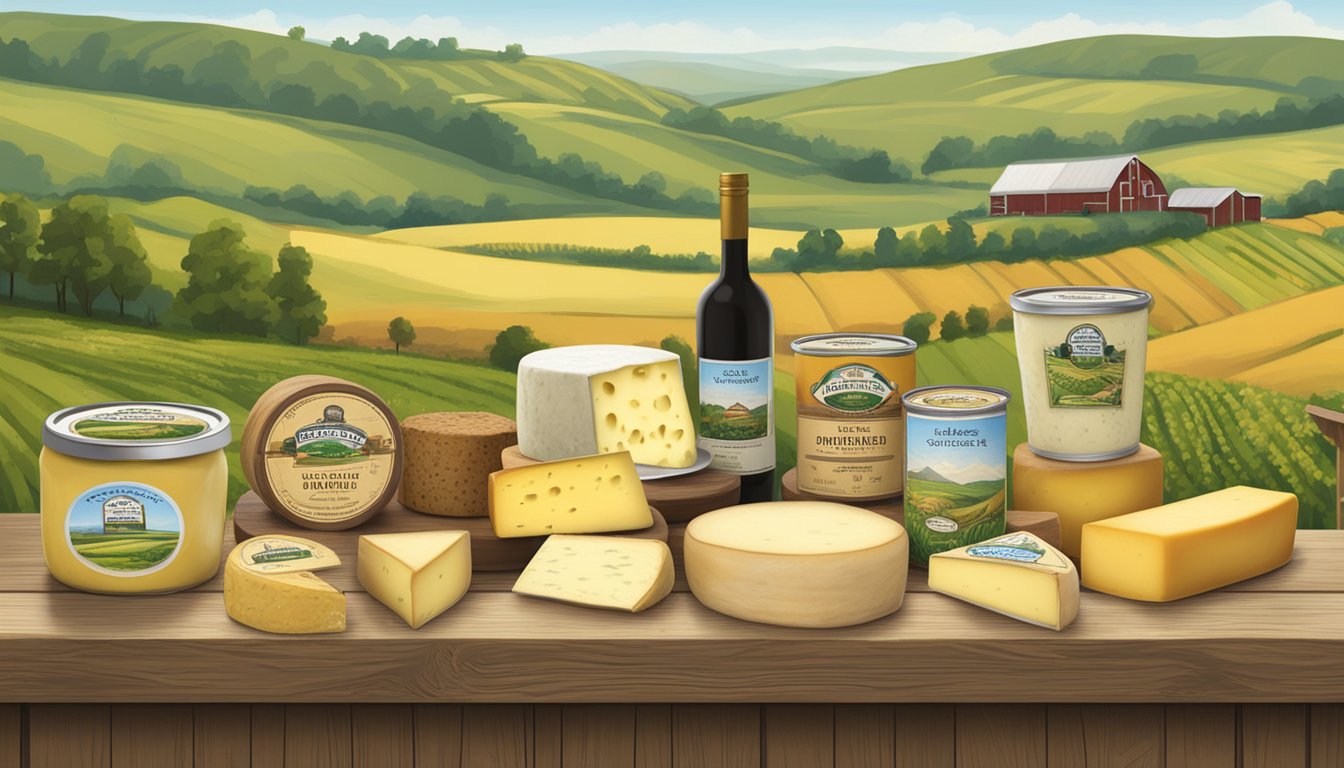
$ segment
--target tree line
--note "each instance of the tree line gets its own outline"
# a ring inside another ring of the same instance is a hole
[[[509,43],[501,51],[465,50],[461,48],[457,37],[442,37],[435,41],[425,38],[404,37],[392,46],[386,37],[365,31],[358,34],[357,39],[353,42],[344,37],[337,37],[329,45],[334,50],[370,56],[377,58],[440,61],[450,61],[468,59],[492,59],[508,62],[518,62],[527,56],[521,43]]]
[[[1267,213],[1271,210],[1275,213],[1292,217],[1299,217],[1326,211],[1344,211],[1344,168],[1336,168],[1323,180],[1310,180],[1298,191],[1289,195],[1285,203],[1266,204]]]
[[[921,166],[921,172],[926,175],[947,169],[993,167],[1029,158],[1062,158],[1083,157],[1110,152],[1137,151],[1186,143],[1244,136],[1288,132],[1344,124],[1344,95],[1334,94],[1300,104],[1287,97],[1280,99],[1273,109],[1265,112],[1225,110],[1215,117],[1201,114],[1139,119],[1129,125],[1120,140],[1105,131],[1091,131],[1080,137],[1063,137],[1046,127],[1016,135],[997,135],[978,145],[966,136],[943,137],[931,150]]]
[[[939,329],[939,338],[945,341],[953,341],[959,338],[983,336],[991,330],[991,318],[989,308],[972,304],[967,309],[964,315],[956,310],[950,310],[943,315]],[[921,345],[928,343],[931,337],[933,324],[939,320],[933,312],[919,312],[913,314],[904,321],[901,334]],[[996,331],[1010,331],[1013,327],[1013,317],[1010,311],[993,323],[992,329]]]

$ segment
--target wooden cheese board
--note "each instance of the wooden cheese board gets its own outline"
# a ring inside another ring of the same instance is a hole
[[[359,535],[434,530],[465,530],[471,533],[473,571],[517,571],[525,567],[547,537],[500,538],[495,535],[488,517],[465,518],[433,516],[413,512],[394,500],[379,514],[357,528],[340,531],[319,531],[300,527],[268,509],[255,493],[249,492],[239,499],[233,517],[233,524],[236,540],[240,542],[260,535],[283,534],[304,537],[346,552]],[[607,535],[668,541],[668,524],[658,509],[651,507],[654,524],[649,528],[636,531],[613,533]]]
[[[736,505],[740,498],[740,479],[737,475],[713,469],[704,469],[689,475],[643,482],[644,491],[650,505],[659,510],[668,522],[686,522],[705,512]],[[506,469],[541,463],[524,455],[516,445],[505,449],[501,455],[502,466]]]

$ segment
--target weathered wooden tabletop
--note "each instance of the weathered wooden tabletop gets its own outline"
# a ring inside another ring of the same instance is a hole
[[[362,591],[354,575],[354,551],[339,552],[346,565],[321,575],[348,594],[349,630],[339,635],[277,637],[231,622],[223,608],[221,577],[189,592],[163,596],[113,597],[74,593],[51,578],[43,565],[37,516],[0,514],[0,699],[15,702],[465,702],[1112,702],[1344,702],[1344,532],[1299,531],[1293,563],[1274,573],[1225,590],[1166,605],[1147,605],[1086,592],[1076,624],[1061,633],[1035,628],[929,592],[921,571],[912,569],[906,605],[894,616],[852,629],[806,630],[761,626],[721,616],[699,605],[679,577],[677,591],[646,614],[626,615],[555,604],[510,594],[513,574],[478,574],[470,595],[446,614],[416,632]]]

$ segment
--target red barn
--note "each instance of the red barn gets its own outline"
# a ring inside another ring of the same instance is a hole
[[[1234,188],[1226,187],[1180,188],[1171,194],[1167,210],[1193,212],[1204,216],[1209,227],[1217,227],[1249,221],[1261,221],[1261,196],[1253,193],[1243,193]]]
[[[1167,194],[1160,177],[1134,155],[1115,156],[1069,160],[1022,161],[1008,165],[990,190],[989,215],[1042,215],[1165,210]]]

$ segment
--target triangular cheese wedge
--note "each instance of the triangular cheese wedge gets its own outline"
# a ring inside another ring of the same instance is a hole
[[[661,541],[602,536],[552,535],[546,540],[513,587],[514,592],[573,604],[631,612],[642,611],[656,604],[670,593],[674,580],[674,569],[669,547]]]
[[[470,587],[472,570],[469,532],[460,530],[434,531],[365,535],[359,537],[357,570],[359,581],[370,594],[395,612],[413,628],[417,629],[458,602]]]
[[[968,546],[932,555],[928,565],[928,581],[931,589],[1019,620],[1060,631],[1075,619],[1079,604],[1079,579],[1076,567],[1063,553],[1030,532],[1016,532]]]
[[[237,545],[227,558],[224,579],[224,600],[229,616],[242,624],[268,632],[290,634],[342,632],[346,625],[346,602],[344,594],[310,572],[331,568],[341,565],[336,552],[314,541],[285,535],[268,535],[247,540]]]

